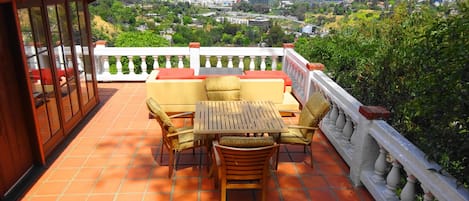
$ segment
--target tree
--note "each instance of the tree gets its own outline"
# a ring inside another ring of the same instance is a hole
[[[162,37],[157,34],[150,31],[146,31],[144,32],[124,32],[118,35],[114,43],[116,47],[165,47],[169,46],[169,41]]]
[[[310,61],[319,61],[325,64],[332,78],[365,105],[382,105],[388,108],[393,114],[389,120],[390,124],[427,154],[430,159],[435,161],[467,187],[469,183],[469,111],[469,59],[469,33],[469,2],[457,2],[456,8],[445,8],[441,13],[430,7],[406,2],[394,7],[393,13],[388,16],[382,16],[381,20],[358,20],[346,22],[335,33],[325,37],[302,38],[296,42],[295,49]],[[453,10],[453,14],[448,14],[447,10]]]

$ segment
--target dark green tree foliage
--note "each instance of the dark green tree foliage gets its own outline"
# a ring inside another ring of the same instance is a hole
[[[403,3],[395,7],[392,14],[378,21],[351,23],[323,38],[300,38],[295,45],[295,49],[311,62],[323,62],[331,76],[361,102],[366,105],[383,105],[393,113],[389,123],[426,153],[430,159],[439,163],[451,174],[467,186],[469,182],[469,100],[469,17],[468,2],[464,1],[457,4],[456,8],[439,8],[443,12],[439,12],[428,6]]]
[[[169,46],[169,42],[158,34],[150,31],[145,31],[143,32],[138,31],[134,32],[124,32],[118,35],[118,36],[115,41],[115,46],[120,47],[164,47]]]

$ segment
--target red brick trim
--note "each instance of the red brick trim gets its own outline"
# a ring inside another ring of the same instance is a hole
[[[359,111],[363,116],[369,120],[380,119],[388,119],[390,115],[390,112],[385,108],[381,106],[360,106]]]
[[[324,71],[325,67],[324,64],[320,63],[308,63],[307,65],[306,63],[306,68],[310,70],[310,71],[315,70],[317,70]]]
[[[94,43],[97,45],[104,45],[105,46],[107,42],[108,41],[103,40],[99,40]]]
[[[200,48],[200,43],[198,42],[190,42],[189,44],[189,48]]]
[[[283,48],[294,48],[294,44],[292,43],[284,43],[283,46]]]

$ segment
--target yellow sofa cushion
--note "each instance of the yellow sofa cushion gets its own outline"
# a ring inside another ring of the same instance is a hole
[[[204,81],[207,96],[208,100],[219,101],[235,101],[240,100],[240,94],[241,86],[239,77],[235,76],[221,76],[217,77],[207,77]]]

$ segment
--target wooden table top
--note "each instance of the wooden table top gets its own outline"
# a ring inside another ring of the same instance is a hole
[[[196,104],[196,110],[194,118],[194,134],[225,134],[229,133],[233,134],[256,133],[276,133],[289,132],[276,106],[270,101],[201,101]]]

